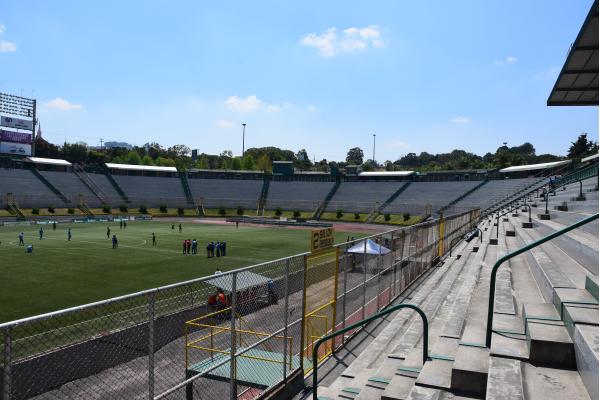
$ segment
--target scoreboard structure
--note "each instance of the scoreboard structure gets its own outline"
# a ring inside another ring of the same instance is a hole
[[[14,95],[4,93],[0,93],[0,153],[21,156],[30,156],[35,155],[35,143],[34,139],[35,135],[36,117],[36,100]]]

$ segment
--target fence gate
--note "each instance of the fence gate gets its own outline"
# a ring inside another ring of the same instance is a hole
[[[304,294],[303,303],[304,307],[303,334],[303,346],[304,360],[309,361],[305,365],[305,373],[312,369],[312,352],[314,342],[323,336],[334,331],[336,322],[336,312],[339,265],[339,248],[330,248],[307,256],[305,265],[304,280]],[[324,345],[320,347],[319,355],[319,362],[333,352],[333,342],[329,341]]]

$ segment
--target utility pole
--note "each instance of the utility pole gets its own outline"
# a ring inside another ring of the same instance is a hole
[[[374,166],[375,166],[376,162],[375,161],[375,148],[376,134],[373,134],[373,154],[372,158]]]
[[[242,147],[242,158],[244,158],[245,152],[245,133],[246,123],[242,123],[243,129]]]

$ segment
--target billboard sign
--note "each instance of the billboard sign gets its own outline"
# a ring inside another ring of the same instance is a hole
[[[0,142],[11,142],[23,144],[32,144],[32,134],[28,133],[16,132],[12,131],[0,130]]]
[[[33,129],[33,120],[27,120],[23,119],[4,116],[0,116],[0,125],[7,127],[32,131]]]
[[[0,153],[24,156],[31,156],[31,144],[27,144],[12,142],[6,142],[2,141],[0,144]]]

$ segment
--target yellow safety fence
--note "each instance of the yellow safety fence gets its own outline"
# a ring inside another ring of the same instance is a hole
[[[228,333],[235,335],[238,348],[248,348],[252,343],[248,344],[247,337],[253,337],[258,340],[272,335],[268,333],[252,330],[247,322],[243,319],[241,315],[236,314],[236,320],[239,324],[235,329],[231,329],[229,317],[231,313],[231,307],[229,307],[185,322],[185,359],[186,369],[189,368],[189,353],[190,349],[198,350],[208,352],[212,360],[216,354],[231,354],[230,347],[231,342]],[[291,370],[292,366],[293,337],[289,336],[277,335],[274,338],[288,341],[288,352],[287,363]],[[238,357],[243,357],[268,362],[283,364],[283,360],[256,356],[245,353]],[[263,348],[269,352],[276,353],[267,343],[262,343]],[[222,320],[225,319],[226,323],[219,324],[214,320]],[[196,334],[201,335],[196,338]]]

